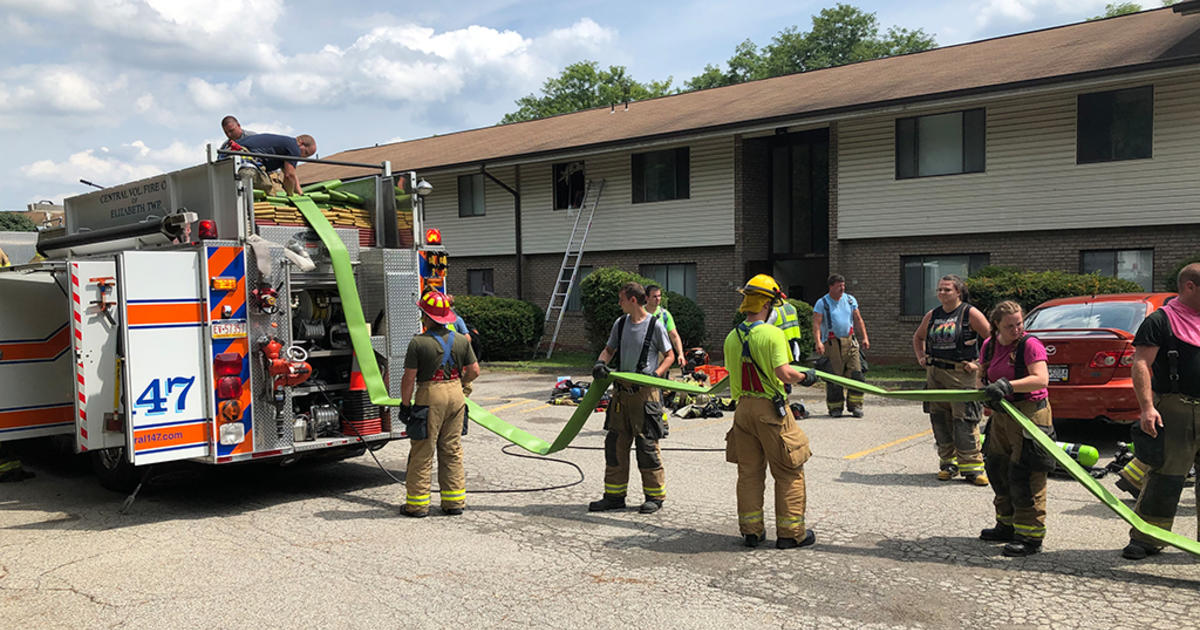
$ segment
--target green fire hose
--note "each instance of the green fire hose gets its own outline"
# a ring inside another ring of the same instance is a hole
[[[324,243],[331,256],[338,290],[354,350],[373,405],[400,406],[404,402],[389,396],[371,344],[347,249],[326,218],[310,197],[300,195],[289,197]],[[513,426],[467,399],[468,414],[471,420],[530,452],[543,455],[563,450],[578,434],[613,380],[691,393],[709,394],[724,385],[724,381],[705,387],[631,373],[615,372],[608,378],[595,380],[566,424],[552,443]],[[1105,489],[1041,430],[1007,401],[1001,401],[1001,408],[1017,421],[1038,446],[1051,455],[1059,465],[1096,497],[1139,532],[1160,542],[1200,556],[1200,543],[1147,523]],[[828,382],[879,396],[914,401],[949,402],[984,401],[986,396],[982,390],[929,390],[889,391],[873,385],[818,371],[817,375]]]

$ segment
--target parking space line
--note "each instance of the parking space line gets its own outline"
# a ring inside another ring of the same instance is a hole
[[[528,413],[555,406],[550,404],[543,404],[539,406],[527,409],[523,409],[519,412],[524,413]]]
[[[527,399],[519,398],[521,399],[516,399],[512,402],[492,408],[488,408],[487,411],[493,413],[497,411],[519,406],[526,405],[532,403],[542,402],[538,400]]]
[[[863,457],[868,455],[911,440],[930,435],[932,434],[932,428],[919,433],[898,439],[891,442],[849,455],[845,456],[844,459],[851,460]]]

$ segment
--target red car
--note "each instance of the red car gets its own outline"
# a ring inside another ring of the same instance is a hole
[[[1144,318],[1177,294],[1173,293],[1129,293],[1053,299],[1040,305],[1030,313],[1025,322],[1026,331],[1045,343],[1048,359],[1050,401],[1056,419],[1096,419],[1124,423],[1135,422],[1139,416],[1139,410],[1132,386],[1131,371],[1134,335]]]

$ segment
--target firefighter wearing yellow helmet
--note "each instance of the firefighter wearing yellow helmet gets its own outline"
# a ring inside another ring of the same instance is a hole
[[[774,481],[777,548],[784,549],[808,546],[815,542],[815,533],[805,525],[806,496],[803,466],[811,454],[808,439],[787,407],[784,392],[785,383],[813,384],[818,380],[812,371],[801,372],[790,365],[792,359],[786,336],[780,329],[765,322],[772,309],[786,299],[775,280],[766,274],[759,274],[750,279],[740,291],[744,297],[738,311],[746,314],[746,320],[729,333],[724,342],[725,363],[733,397],[737,402],[733,426],[727,434],[726,459],[738,466],[737,505],[739,530],[747,547],[755,547],[766,539],[763,508],[766,470],[769,465]]]
[[[435,449],[438,457],[438,480],[442,512],[449,515],[462,514],[465,504],[465,478],[461,441],[466,419],[464,387],[479,376],[479,366],[468,339],[446,326],[455,322],[456,317],[445,294],[431,290],[418,300],[424,332],[413,337],[407,349],[401,386],[401,400],[412,405],[399,407],[399,418],[405,423],[410,442],[406,479],[406,502],[402,512],[405,516],[424,517],[429,513],[431,476]]]

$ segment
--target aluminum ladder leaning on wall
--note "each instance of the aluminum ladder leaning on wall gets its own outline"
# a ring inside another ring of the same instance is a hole
[[[584,248],[596,209],[605,185],[605,179],[588,180],[563,258],[550,298],[545,314],[544,326],[548,326],[552,318],[555,320],[553,332],[548,341],[545,331],[534,352],[534,358],[541,353],[543,346],[546,347],[545,358],[551,357],[560,331],[563,317],[571,290],[575,285]]]

